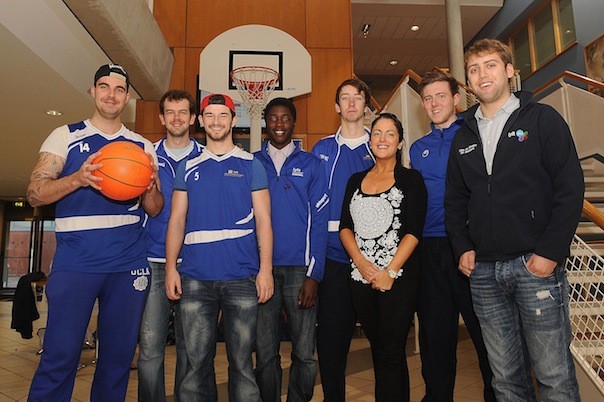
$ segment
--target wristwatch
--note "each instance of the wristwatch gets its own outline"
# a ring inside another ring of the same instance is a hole
[[[392,279],[396,279],[398,275],[398,272],[396,271],[391,269],[387,269],[388,276]]]

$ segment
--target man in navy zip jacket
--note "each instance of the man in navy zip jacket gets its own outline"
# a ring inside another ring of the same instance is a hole
[[[474,308],[480,323],[493,375],[492,383],[498,401],[536,400],[529,368],[534,371],[542,401],[580,401],[573,360],[569,349],[571,338],[568,305],[568,285],[563,264],[580,217],[584,190],[583,175],[570,131],[562,117],[552,107],[531,101],[531,95],[523,91],[510,94],[508,81],[514,74],[511,51],[505,44],[493,39],[482,39],[473,44],[465,54],[466,73],[470,87],[481,103],[462,114],[465,123],[458,131],[452,143],[447,175],[445,203],[447,231],[462,273],[469,276]]]
[[[341,119],[341,126],[335,134],[321,139],[313,148],[312,153],[319,157],[323,165],[328,183],[328,193],[330,198],[328,230],[327,256],[324,277],[319,289],[319,298],[317,348],[323,391],[325,401],[345,401],[345,373],[347,357],[356,322],[356,316],[353,309],[348,282],[351,269],[350,260],[341,243],[339,236],[339,223],[345,191],[348,180],[354,173],[366,170],[374,165],[374,158],[368,146],[370,130],[363,125],[365,109],[370,101],[369,87],[363,82],[357,79],[348,79],[341,83],[336,91],[335,100],[335,108]]]
[[[432,131],[412,144],[409,152],[412,167],[422,173],[428,194],[428,207],[422,240],[420,244],[421,272],[418,312],[420,323],[420,342],[422,366],[422,374],[427,388],[423,402],[444,402],[453,401],[457,359],[458,325],[460,312],[476,349],[483,378],[485,401],[494,402],[495,398],[491,384],[492,374],[488,363],[487,354],[477,318],[473,310],[468,278],[459,272],[445,229],[445,217],[444,202],[446,170],[451,143],[462,122],[456,115],[456,106],[460,100],[457,80],[448,73],[436,71],[427,73],[423,78],[418,87],[423,107],[431,121]]]
[[[327,216],[329,200],[325,175],[319,158],[298,148],[292,139],[296,118],[296,111],[292,102],[284,98],[274,98],[266,107],[264,113],[269,139],[255,156],[266,168],[271,200],[271,218],[274,238],[273,259],[274,295],[268,302],[259,306],[256,346],[256,376],[263,402],[281,401],[282,372],[279,353],[280,341],[279,327],[282,305],[285,309],[292,342],[291,363],[288,390],[288,401],[295,402],[311,401],[313,394],[316,376],[316,362],[315,358],[317,297],[319,284],[323,277],[327,239]]]

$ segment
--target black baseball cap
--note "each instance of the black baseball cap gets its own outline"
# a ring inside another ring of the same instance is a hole
[[[123,67],[119,65],[115,64],[107,64],[100,67],[95,74],[94,79],[93,85],[96,86],[97,81],[101,78],[106,76],[110,76],[124,80],[126,84],[126,88],[128,91],[130,84],[129,77],[127,73]]]

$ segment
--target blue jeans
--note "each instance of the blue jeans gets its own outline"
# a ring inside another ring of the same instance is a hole
[[[200,281],[182,275],[181,280],[183,293],[178,306],[182,327],[187,360],[187,371],[182,381],[177,397],[181,402],[196,401],[217,401],[217,395],[214,366],[214,359],[216,352],[217,331],[219,311],[222,311],[223,326],[229,365],[228,372],[229,376],[228,389],[230,402],[255,402],[260,400],[259,390],[254,377],[252,358],[257,326],[258,300],[254,277],[240,280],[208,281]]]
[[[167,297],[165,291],[165,263],[149,262],[151,270],[151,284],[141,324],[139,336],[138,381],[138,399],[142,401],[157,402],[164,402],[166,398],[164,375],[164,361],[166,342],[169,326],[169,321],[172,309],[172,303]],[[175,327],[176,349],[176,369],[175,388],[179,388],[186,366],[186,356],[181,335],[180,320],[176,316]]]
[[[256,357],[257,361],[256,376],[263,402],[281,402],[281,392],[282,374],[280,354],[280,327],[281,307],[284,306],[292,340],[291,365],[290,370],[287,402],[298,402],[311,401],[313,394],[317,368],[314,353],[316,341],[316,318],[317,306],[307,309],[300,308],[297,301],[300,288],[306,279],[307,268],[303,266],[274,266],[273,271],[275,290],[273,297],[267,302],[259,306],[256,346]]]
[[[535,395],[530,374],[531,363],[537,380],[541,401],[580,401],[573,360],[570,350],[571,335],[568,305],[569,286],[562,266],[558,264],[551,276],[544,278],[538,277],[529,272],[525,264],[532,254],[527,254],[509,261],[487,262],[478,262],[470,277],[470,282],[474,308],[480,324],[493,374],[493,386],[498,401],[535,401]]]

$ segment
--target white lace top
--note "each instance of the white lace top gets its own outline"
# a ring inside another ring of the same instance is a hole
[[[350,214],[354,223],[356,243],[364,257],[380,269],[385,269],[391,261],[401,240],[399,236],[401,225],[400,219],[401,211],[401,203],[404,197],[403,192],[394,186],[387,191],[373,195],[364,194],[360,189],[355,190],[350,203]],[[351,275],[354,280],[367,283],[353,262]],[[402,268],[399,272],[399,277],[403,272]]]

